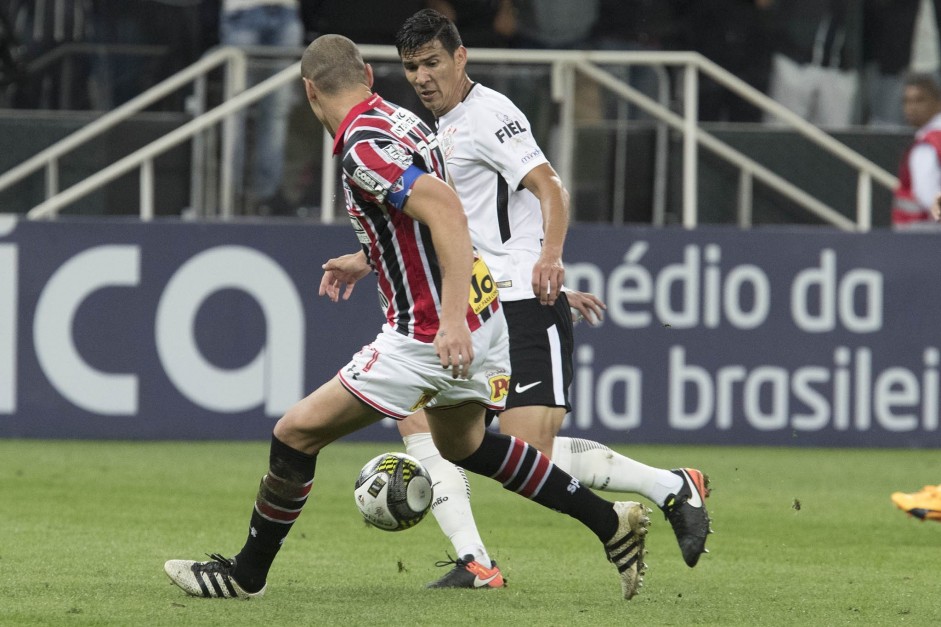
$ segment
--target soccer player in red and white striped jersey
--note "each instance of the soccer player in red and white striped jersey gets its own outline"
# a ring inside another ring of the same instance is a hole
[[[164,566],[169,578],[190,595],[220,598],[247,597],[263,595],[271,565],[310,494],[319,451],[334,440],[388,416],[401,419],[423,407],[437,448],[446,459],[469,471],[496,479],[507,489],[582,522],[603,542],[608,556],[618,569],[623,597],[632,598],[640,584],[649,510],[637,503],[605,501],[558,468],[536,448],[519,439],[485,430],[484,408],[501,409],[507,392],[509,352],[506,324],[489,271],[474,255],[464,212],[456,193],[443,179],[442,163],[432,132],[414,114],[385,102],[371,91],[374,76],[353,42],[335,34],[317,38],[305,52],[300,65],[310,109],[336,139],[335,147],[343,160],[343,183],[349,215],[364,250],[326,263],[320,291],[336,301],[372,270],[377,275],[387,321],[379,335],[330,380],[291,408],[274,426],[268,470],[259,487],[245,545],[232,559],[214,553],[210,561],[170,560]]]

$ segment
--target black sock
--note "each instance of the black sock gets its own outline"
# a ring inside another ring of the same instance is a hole
[[[250,522],[250,530],[245,545],[235,557],[236,567],[232,574],[238,583],[249,592],[256,592],[264,586],[268,572],[283,542],[306,502],[315,472],[317,456],[306,454],[289,447],[272,435],[268,473],[262,478]]]
[[[500,482],[505,489],[515,492],[546,507],[569,515],[583,523],[605,543],[613,536],[618,526],[618,520],[611,503],[581,485],[577,480],[554,465],[550,459],[524,441],[514,437],[487,431],[480,447],[466,459],[453,461],[456,465],[474,473],[490,477]]]

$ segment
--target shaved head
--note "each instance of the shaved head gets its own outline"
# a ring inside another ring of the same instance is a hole
[[[359,50],[353,41],[340,35],[328,34],[317,38],[306,48],[301,61],[301,74],[303,78],[310,80],[319,91],[331,96],[364,85],[368,86],[365,71],[365,65]]]

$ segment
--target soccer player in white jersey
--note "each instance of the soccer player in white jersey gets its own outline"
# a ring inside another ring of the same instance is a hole
[[[436,117],[437,134],[446,159],[448,173],[465,208],[474,245],[489,266],[499,289],[510,331],[511,384],[505,410],[498,415],[501,432],[526,439],[586,486],[601,490],[638,493],[656,503],[672,525],[685,562],[692,568],[704,551],[710,523],[704,502],[709,493],[706,479],[700,471],[688,468],[669,470],[651,467],[619,454],[597,442],[557,435],[570,408],[568,393],[572,377],[573,309],[590,322],[599,318],[604,304],[593,295],[563,289],[563,247],[568,226],[569,196],[561,180],[534,139],[527,117],[504,95],[471,80],[466,71],[467,52],[453,23],[441,14],[427,8],[410,17],[397,32],[396,44],[407,78],[426,108]],[[460,557],[451,572],[430,587],[472,587],[479,572],[495,569],[469,513],[469,492],[460,474],[436,455],[421,412],[399,424],[408,452],[424,462],[437,483],[435,494],[449,496],[432,511]]]
[[[623,598],[631,599],[641,583],[648,508],[637,502],[608,502],[584,487],[524,440],[486,430],[484,408],[501,409],[505,396],[509,356],[506,320],[486,264],[475,257],[460,199],[445,181],[444,158],[433,132],[418,116],[372,93],[373,74],[353,42],[339,35],[323,35],[309,45],[299,64],[310,109],[335,139],[333,153],[341,155],[343,188],[347,212],[362,247],[359,252],[326,262],[319,292],[333,299],[370,273],[376,274],[386,321],[376,339],[358,353],[333,378],[289,409],[273,428],[268,470],[259,486],[244,547],[231,559],[214,553],[208,561],[177,559],[165,562],[165,574],[189,595],[212,598],[251,598],[264,594],[272,564],[310,495],[320,450],[335,440],[388,416],[399,420],[423,406],[437,446],[445,457],[470,471],[498,480],[503,487],[550,509],[574,517],[602,541],[606,555],[618,570]]]

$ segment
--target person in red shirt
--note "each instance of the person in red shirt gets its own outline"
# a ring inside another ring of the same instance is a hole
[[[941,191],[941,87],[931,75],[915,74],[906,78],[903,95],[903,113],[907,122],[916,129],[913,143],[906,151],[899,165],[899,184],[894,193],[891,218],[892,226],[897,229],[937,228],[937,220],[932,214],[931,208]]]

